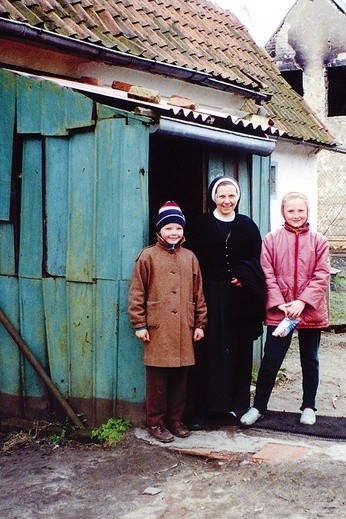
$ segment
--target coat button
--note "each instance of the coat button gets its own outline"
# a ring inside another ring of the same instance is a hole
[[[176,290],[172,290],[172,293],[175,294],[178,292]]]
[[[174,309],[172,312],[173,314],[177,314],[177,310]]]
[[[173,274],[175,274],[177,272],[174,270],[169,271]]]

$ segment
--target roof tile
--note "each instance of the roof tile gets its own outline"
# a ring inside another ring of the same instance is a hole
[[[272,95],[272,99],[264,104],[277,127],[283,128],[287,136],[296,139],[330,144],[334,141],[326,129],[311,112],[306,104],[283,79],[267,52],[256,45],[235,15],[206,0],[0,0],[0,17],[21,22],[72,38],[151,60],[208,74],[215,79],[229,84]],[[251,106],[255,114],[259,107],[248,99],[243,106]]]

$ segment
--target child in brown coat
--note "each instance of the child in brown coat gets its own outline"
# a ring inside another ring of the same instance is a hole
[[[185,407],[187,379],[189,367],[195,364],[193,341],[198,341],[204,337],[204,330],[207,319],[207,312],[203,291],[201,274],[197,258],[191,251],[181,246],[185,240],[184,236],[185,218],[179,206],[173,202],[168,202],[159,209],[156,228],[157,242],[141,251],[136,260],[130,284],[128,308],[131,322],[134,328],[136,336],[144,342],[144,363],[146,367],[146,415],[148,431],[153,437],[162,442],[172,442],[175,436],[186,437],[191,434],[182,420]]]

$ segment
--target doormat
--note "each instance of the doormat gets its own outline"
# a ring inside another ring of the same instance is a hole
[[[313,425],[304,425],[299,422],[301,414],[297,413],[273,411],[268,411],[265,416],[265,418],[260,420],[253,425],[251,429],[269,430],[294,434],[305,435],[329,439],[337,439],[346,440],[346,418],[342,417],[335,417],[316,415],[316,423]]]

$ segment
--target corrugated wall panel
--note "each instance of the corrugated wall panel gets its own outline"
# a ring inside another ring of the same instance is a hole
[[[45,322],[42,287],[42,281],[33,279],[19,278],[20,324],[20,332],[24,340],[32,352],[44,368],[47,369],[48,363],[46,347]],[[28,361],[24,358],[24,386],[23,391],[26,396],[33,397],[43,397],[46,392],[45,387],[43,383],[36,373],[34,369]]]
[[[68,223],[68,175],[69,153],[69,139],[62,137],[46,138],[46,190],[45,194],[46,202],[46,225],[47,263],[46,267],[49,274],[55,276],[65,276],[66,272],[67,229]]]
[[[222,175],[237,179],[241,190],[241,197],[238,206],[239,212],[247,215],[251,215],[251,176],[249,173],[249,168],[247,163],[248,155],[240,152],[238,153],[228,153],[219,151],[217,152],[208,153],[208,184],[217,177]]]
[[[67,282],[67,289],[68,342],[70,359],[71,381],[71,396],[74,398],[91,399],[93,395],[93,376],[94,346],[93,342],[94,338],[93,331],[93,285],[88,283],[79,283]]]
[[[123,144],[123,163],[120,173],[121,213],[119,222],[121,237],[121,243],[122,265],[120,275],[121,279],[130,279],[133,267],[133,263],[141,247],[148,242],[148,218],[148,154],[149,128],[143,125],[139,120],[129,119],[124,132],[122,132]]]
[[[264,157],[253,155],[252,172],[252,196],[253,218],[259,227],[263,237],[270,229],[270,157]]]
[[[136,257],[141,249],[147,242],[148,220],[148,191],[147,187],[148,177],[148,128],[138,121],[129,119],[121,138],[123,139],[123,158],[122,169],[120,173],[120,191],[122,195],[122,200],[127,202],[118,206],[121,212],[119,221],[121,241],[120,245],[121,255],[121,278],[119,290],[119,331],[118,354],[118,372],[117,399],[132,402],[144,402],[144,385],[143,346],[134,335],[128,316],[127,305],[129,282]]]
[[[66,125],[67,129],[71,129],[82,128],[91,126],[95,124],[95,120],[93,118],[93,110],[94,104],[93,100],[85,96],[70,89],[65,89],[67,108],[67,116]]]
[[[3,326],[0,326],[0,370],[1,392],[13,396],[19,396],[21,391],[21,376],[20,371],[21,357],[20,352],[18,347]],[[0,276],[0,307],[17,330],[19,329],[19,316],[18,293],[18,282],[17,278]],[[19,409],[17,409],[15,414],[18,415]]]
[[[108,280],[98,280],[95,286],[94,296],[95,320],[94,326],[95,334],[94,342],[95,346],[94,365],[95,363],[95,380],[94,395],[96,399],[103,399],[112,401],[116,398],[117,376],[118,339],[119,341],[118,325],[119,285],[117,281]]]
[[[127,312],[128,285],[135,258],[147,241],[148,221],[148,163],[149,129],[141,118],[99,105],[101,118],[95,128],[91,119],[93,102],[67,89],[62,96],[63,101],[50,121],[46,121],[61,99],[59,91],[28,78],[20,77],[18,112],[19,131],[31,134],[23,136],[22,186],[19,252],[19,293],[13,294],[11,303],[20,308],[20,318],[14,319],[14,324],[63,395],[71,401],[77,412],[86,414],[89,423],[95,423],[116,412],[117,402],[143,404],[145,385],[141,343],[134,336]],[[17,360],[5,387],[1,382],[0,392],[4,394],[4,387],[21,404],[19,390],[28,398],[21,402],[31,410],[43,409],[47,401],[47,391],[30,364],[14,349]],[[7,253],[0,260],[0,266],[10,271],[14,263],[13,230],[9,223],[0,228],[1,250]],[[65,116],[64,125],[76,128],[76,121],[90,128],[83,128],[66,136],[42,136],[43,132],[60,134],[64,126],[61,122]],[[12,280],[2,277],[7,297]],[[36,116],[43,105],[44,109],[40,122]],[[69,108],[64,112],[63,105],[69,97]],[[41,266],[46,266],[49,277],[43,277],[46,273]],[[97,277],[94,268],[95,259],[97,263]]]
[[[0,148],[1,152],[0,169],[0,220],[4,220],[8,221],[10,217],[10,203],[11,187],[12,165],[13,144],[15,105],[16,79],[12,74],[0,70]]]
[[[23,144],[22,190],[21,207],[20,242],[19,267],[19,275],[27,277],[41,278],[42,274],[43,241],[42,194],[42,145],[40,137],[26,138]]]
[[[14,233],[13,224],[0,222],[0,274],[5,275],[15,275],[15,256],[14,237]]]
[[[251,203],[251,175],[249,172],[248,155],[241,153],[239,155],[238,180],[241,192],[241,197],[238,208],[240,213],[245,214],[251,216],[252,212]]]
[[[92,132],[75,133],[70,139],[69,173],[68,226],[67,275],[66,273],[67,280],[72,281],[91,282],[94,276],[94,243],[93,239],[94,225],[94,206],[95,166],[94,133]]]
[[[30,78],[22,76],[17,76],[17,132],[21,134],[41,134],[41,93],[40,82],[34,80]]]
[[[20,73],[12,76],[17,78],[17,89],[18,93],[17,108],[17,132],[23,134],[62,135],[67,135],[67,130],[76,128],[87,127],[94,125],[93,114],[93,101],[86,97],[69,89],[63,88],[50,81],[34,79]]]
[[[119,330],[118,353],[118,364],[117,399],[121,401],[134,402],[144,402],[145,396],[145,372],[143,362],[143,345],[135,336],[129,322],[127,307],[129,281],[120,281],[119,294]]]
[[[68,397],[70,393],[70,350],[68,346],[67,327],[67,305],[66,282],[65,278],[45,278],[43,281],[43,298],[44,304],[46,325],[47,347],[51,378],[64,397]]]
[[[97,125],[96,130],[97,154],[96,212],[95,253],[95,277],[99,279],[118,279],[120,271],[121,243],[119,224],[121,213],[121,202],[123,198],[120,186],[121,169],[124,161],[123,140],[120,136],[125,129],[126,121],[125,117],[116,119],[100,121]]]
[[[66,90],[51,82],[47,81],[41,81],[41,134],[47,136],[62,136],[68,134],[67,128],[67,112],[68,110],[66,104]]]
[[[262,157],[253,155],[252,159],[252,212],[254,221],[256,222],[260,230],[262,237],[270,230],[270,157]],[[254,342],[254,349],[253,362],[254,366],[258,371],[263,355],[263,350],[266,331],[266,327],[264,327],[264,334]]]

